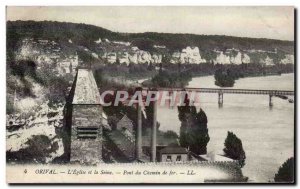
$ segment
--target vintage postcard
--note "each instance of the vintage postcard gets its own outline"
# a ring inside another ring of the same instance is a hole
[[[264,7],[155,7],[46,6],[34,7],[8,6],[6,12],[6,169],[7,183],[96,183],[100,184],[133,183],[151,184],[164,183],[295,183],[295,140],[295,50],[294,31],[295,8],[290,6]]]

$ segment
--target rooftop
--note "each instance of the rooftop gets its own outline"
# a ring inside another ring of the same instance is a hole
[[[118,123],[122,121],[127,122],[131,122],[132,124],[132,120],[129,118],[128,117],[126,114],[124,115],[123,116],[118,122]]]
[[[161,134],[157,133],[157,142],[156,140],[157,146],[167,146],[174,143],[177,143],[177,140],[176,139],[163,137]],[[151,136],[149,135],[147,135],[142,137],[142,146],[151,146]]]
[[[162,154],[186,154],[188,153],[187,149],[179,146],[169,146],[165,148],[164,148],[159,152]]]

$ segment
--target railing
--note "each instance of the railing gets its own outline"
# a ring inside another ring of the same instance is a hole
[[[226,89],[216,88],[155,88],[159,91],[171,91],[169,92],[176,91],[193,91],[201,93],[222,93],[241,94],[245,94],[264,95],[285,95],[294,96],[294,91],[282,90],[266,90],[248,89],[230,89],[224,88]],[[143,90],[147,91],[151,91],[152,89],[147,88],[143,88]]]
[[[282,90],[266,90],[246,89],[239,89],[219,88],[154,88],[156,89],[143,88],[143,91],[167,91],[171,92],[180,91],[192,92],[203,93],[217,93],[218,95],[218,103],[221,107],[223,104],[223,94],[227,93],[228,94],[240,94],[259,95],[269,95],[269,107],[273,106],[272,99],[273,95],[278,97],[283,96],[294,96],[294,91]]]

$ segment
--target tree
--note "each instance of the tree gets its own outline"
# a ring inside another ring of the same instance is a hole
[[[196,114],[194,122],[196,122],[193,124],[197,125],[195,127],[191,128],[191,132],[190,135],[192,140],[191,151],[195,152],[197,154],[206,154],[207,152],[207,143],[209,142],[210,138],[208,134],[207,123],[207,117],[205,113],[201,108],[197,114]]]
[[[154,109],[154,103],[153,101],[147,106],[145,106],[145,109],[146,119],[143,124],[143,125],[147,126],[144,128],[152,128],[153,123]],[[156,123],[157,129],[159,128],[160,124],[158,121]],[[153,95],[152,97],[154,97]]]
[[[166,138],[173,138],[178,139],[179,138],[176,132],[175,132],[171,130],[166,130],[168,131],[164,132],[163,136]]]
[[[275,182],[294,182],[294,157],[291,157],[282,164],[277,173],[276,175],[275,173],[275,179],[274,177]]]
[[[216,71],[214,75],[215,81],[215,85],[222,87],[232,87],[234,85],[235,81],[235,79],[238,79],[234,76],[233,72],[228,69],[227,70],[219,69],[217,70]]]
[[[115,62],[116,65],[120,65],[120,59],[118,57],[116,60],[116,64]]]
[[[178,109],[179,114],[178,115],[180,122],[181,120],[180,134],[179,141],[181,146],[184,147],[188,148],[193,152],[197,154],[206,154],[207,152],[207,143],[209,142],[210,138],[208,134],[207,123],[207,117],[205,113],[201,108],[199,112],[197,112],[196,106],[190,106],[189,104],[189,100],[186,95],[185,101],[185,105],[183,106],[179,106]]]
[[[165,55],[162,56],[162,58],[161,62],[165,64],[169,64],[171,59],[170,55],[165,54]]]
[[[225,140],[225,144],[224,142],[225,147],[223,150],[226,156],[235,160],[238,160],[241,167],[242,167],[245,165],[245,161],[246,157],[242,144],[241,140],[232,132],[228,131],[228,134],[226,139]]]
[[[159,63],[159,74],[162,74],[162,63]]]
[[[155,69],[155,67],[151,61],[147,68],[147,70],[151,71]]]

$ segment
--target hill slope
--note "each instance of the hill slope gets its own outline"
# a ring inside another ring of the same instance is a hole
[[[280,49],[289,53],[293,53],[294,49],[294,43],[291,41],[286,41],[267,39],[245,38],[228,36],[208,35],[181,34],[159,33],[154,33],[150,32],[134,34],[128,34],[113,32],[103,28],[91,25],[60,22],[45,21],[41,22],[29,21],[7,21],[7,36],[9,40],[9,47],[12,42],[16,42],[18,39],[26,37],[41,38],[46,38],[55,40],[64,41],[67,39],[71,39],[75,44],[86,46],[94,45],[94,41],[100,38],[106,38],[110,40],[117,40],[128,41],[133,43],[139,43],[139,48],[142,47],[141,40],[142,40],[145,47],[152,43],[155,45],[165,45],[168,49],[179,50],[188,46],[198,46],[202,50],[212,50],[217,47],[222,50],[223,49],[233,48],[246,50],[251,49],[258,49],[268,51],[272,50],[275,48]],[[148,50],[146,49],[141,49],[142,50]]]

